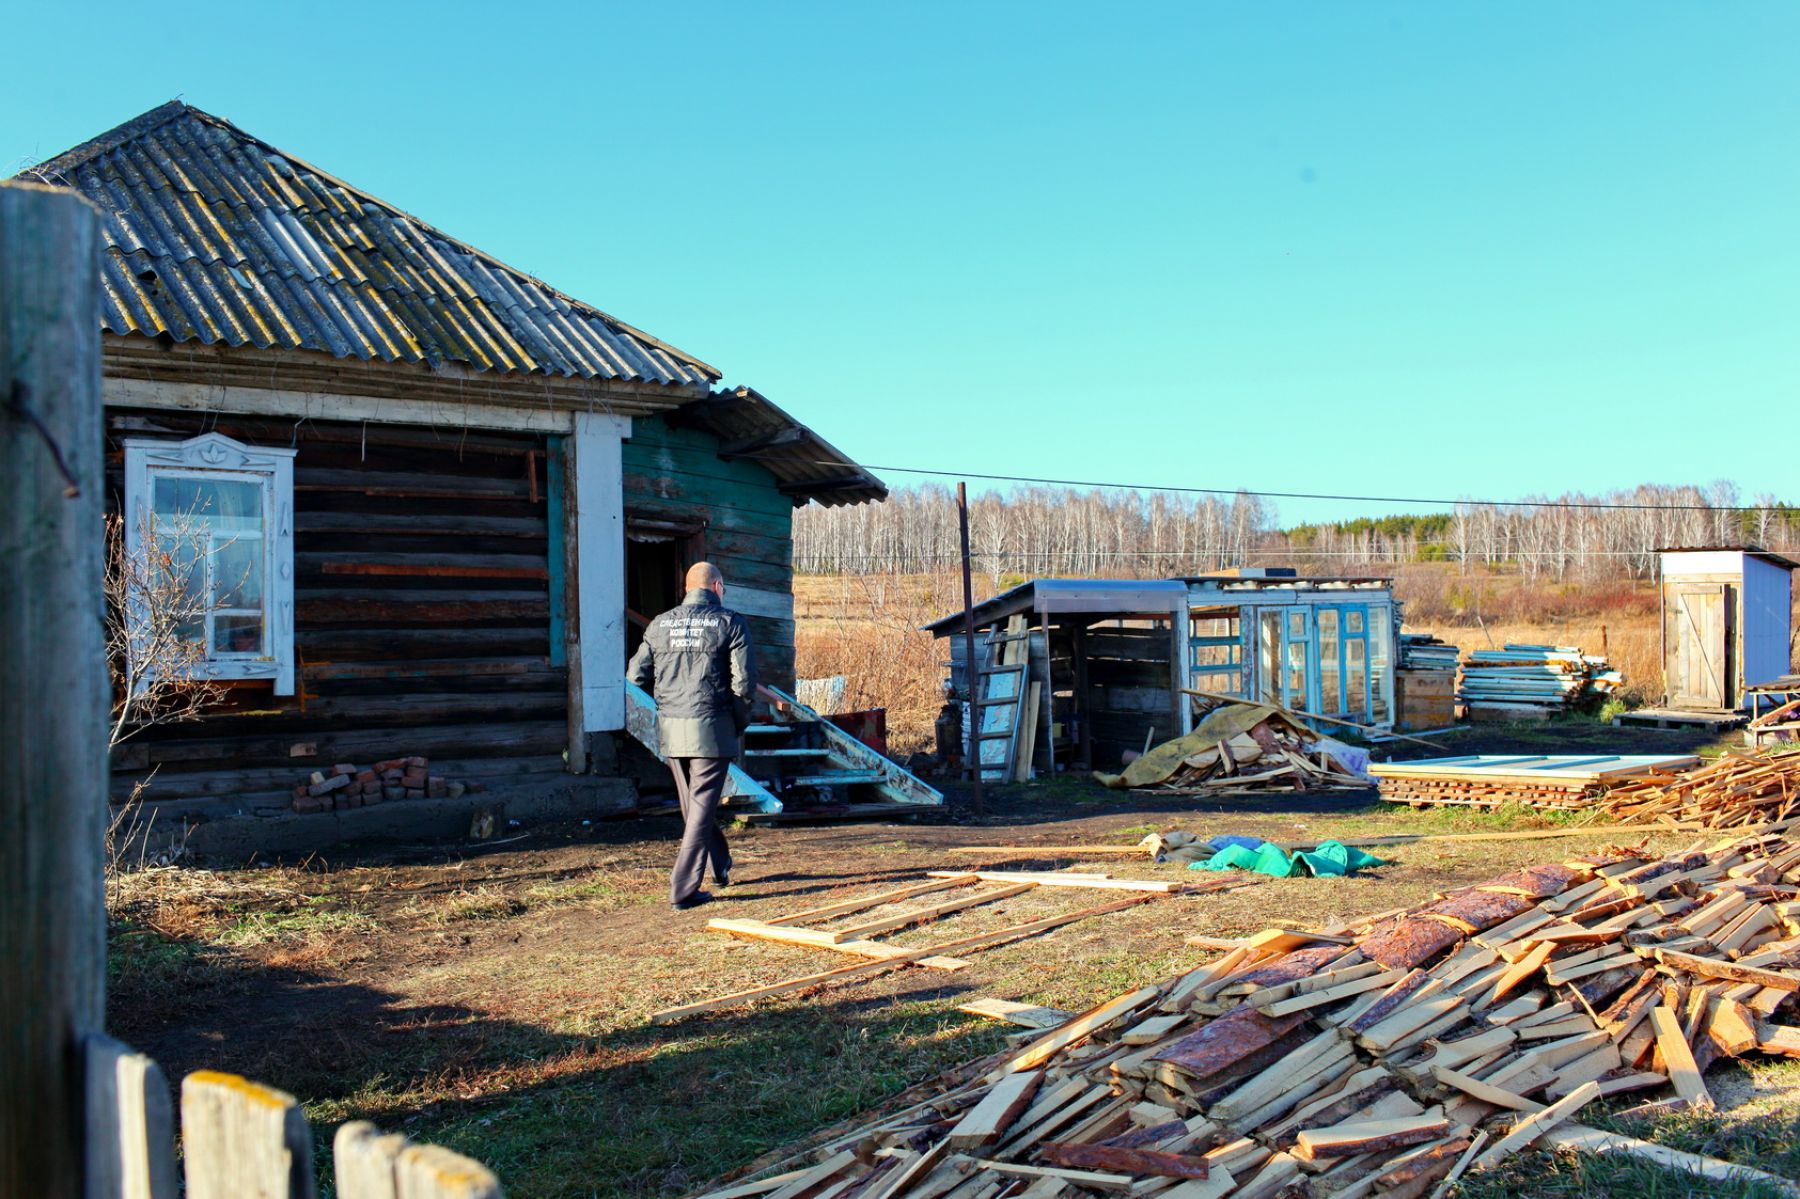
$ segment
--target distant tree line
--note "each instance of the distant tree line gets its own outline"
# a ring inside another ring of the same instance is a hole
[[[1643,485],[1629,490],[1526,498],[1527,503],[1461,503],[1450,512],[1365,518],[1277,529],[1269,506],[1246,492],[1231,498],[1031,486],[1003,494],[988,491],[970,500],[971,550],[977,569],[997,583],[1005,576],[1093,575],[1152,577],[1199,573],[1237,565],[1290,564],[1307,574],[1345,574],[1403,562],[1436,561],[1515,569],[1529,576],[1586,581],[1654,575],[1656,549],[1672,546],[1755,544],[1774,549],[1800,548],[1800,509],[1765,494],[1746,505],[1731,483],[1704,486]],[[810,505],[795,512],[795,569],[803,573],[927,572],[957,563],[959,550],[955,498],[948,488],[931,484],[896,490],[885,503],[829,508]]]

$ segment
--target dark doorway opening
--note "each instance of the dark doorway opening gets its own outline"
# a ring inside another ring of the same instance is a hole
[[[697,523],[626,513],[626,543],[625,552],[627,624],[627,658],[637,650],[649,619],[678,605],[683,597],[683,576],[690,565],[701,560],[703,549],[703,525]]]

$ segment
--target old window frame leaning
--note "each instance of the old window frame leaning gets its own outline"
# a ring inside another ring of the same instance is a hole
[[[221,434],[209,433],[184,441],[125,439],[124,511],[127,552],[137,554],[141,549],[147,521],[156,519],[152,503],[157,478],[253,483],[260,488],[262,650],[255,652],[220,651],[214,648],[211,617],[208,621],[205,674],[212,679],[271,680],[275,695],[293,695],[295,690],[293,500],[293,465],[296,449],[245,445]]]

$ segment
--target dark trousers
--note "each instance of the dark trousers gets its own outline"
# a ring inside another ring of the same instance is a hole
[[[732,863],[724,834],[717,826],[715,816],[722,800],[731,760],[727,758],[690,758],[670,757],[669,764],[675,782],[684,824],[684,832],[671,877],[671,903],[682,903],[700,889],[708,866],[715,878],[728,875]]]

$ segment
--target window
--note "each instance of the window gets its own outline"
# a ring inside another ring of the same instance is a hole
[[[180,606],[188,616],[180,631],[205,647],[205,671],[215,679],[272,679],[275,695],[294,693],[292,482],[293,450],[246,446],[216,433],[181,442],[133,439],[125,442],[125,530],[128,552],[137,557],[155,546],[168,559],[162,565],[194,602]]]

